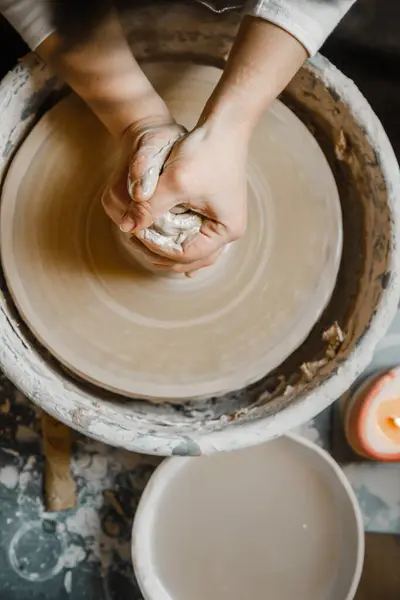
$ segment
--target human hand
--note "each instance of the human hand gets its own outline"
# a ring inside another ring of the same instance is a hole
[[[125,222],[132,226],[130,231],[141,240],[150,252],[159,256],[159,260],[174,260],[175,264],[168,263],[170,268],[178,272],[191,272],[211,264],[218,256],[224,245],[240,237],[245,230],[247,213],[246,192],[246,178],[247,144],[246,139],[239,139],[234,131],[220,131],[216,128],[208,127],[207,123],[176,141],[165,163],[156,188],[153,194],[139,200],[135,189],[134,198],[128,209]],[[202,215],[203,219],[200,231],[197,235],[183,243],[181,248],[164,248],[154,243],[153,237],[147,235],[147,229],[161,216],[178,205]]]
[[[130,217],[129,206],[132,202],[132,197],[138,204],[135,214],[141,214],[144,218],[148,211],[148,201],[154,192],[165,161],[172,149],[174,143],[185,135],[186,130],[172,119],[156,117],[131,126],[124,134],[122,144],[121,158],[102,196],[102,203],[106,213],[126,235],[133,229],[133,223]],[[164,271],[171,271],[189,275],[200,269],[211,265],[218,258],[219,252],[196,261],[188,265],[178,262],[166,252],[163,257],[157,246],[158,253],[154,252],[144,244],[137,237],[130,235],[128,244],[124,244],[137,256],[139,260],[147,263],[157,270]]]
[[[147,202],[154,193],[161,170],[175,142],[187,132],[171,118],[164,116],[157,116],[134,124],[125,131],[122,140],[121,156],[116,168],[102,196],[102,203],[106,213],[123,232],[127,233],[131,231],[134,225],[129,216],[129,208],[133,196],[138,205],[136,213],[147,212]]]

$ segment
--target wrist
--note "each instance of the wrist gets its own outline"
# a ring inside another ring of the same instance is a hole
[[[238,124],[230,119],[227,114],[221,115],[212,113],[198,122],[193,132],[203,141],[208,144],[211,153],[222,154],[231,153],[234,147],[236,152],[247,154],[248,149],[253,129],[248,123]]]
[[[205,130],[207,137],[213,137],[216,139],[226,139],[233,143],[238,140],[242,145],[250,140],[254,127],[258,121],[258,116],[250,110],[246,110],[246,105],[241,102],[240,98],[226,97],[220,95],[217,87],[214,93],[209,100],[204,108],[197,125]]]
[[[246,136],[250,135],[262,114],[285,87],[307,57],[307,53],[301,43],[281,28],[262,19],[248,16],[244,18],[235,42],[221,78],[205,107],[199,123],[210,122],[223,124],[224,128],[234,128]]]
[[[250,139],[253,130],[257,122],[259,115],[250,110],[246,110],[246,103],[243,103],[238,99],[229,98],[225,99],[221,97],[213,98],[213,95],[206,105],[198,122],[198,126],[205,127],[207,130],[216,134],[224,135],[229,131],[231,136],[238,137],[244,140]]]
[[[117,140],[124,136],[127,131],[134,133],[138,133],[149,127],[163,126],[170,123],[175,123],[166,105],[160,97],[155,94],[156,97],[152,96],[147,96],[132,98],[124,107],[120,106],[116,106],[113,117],[106,125],[110,132]]]
[[[209,127],[234,130],[242,137],[249,138],[253,130],[262,114],[276,97],[277,92],[271,85],[269,90],[266,83],[262,95],[250,77],[248,81],[244,82],[231,69],[229,62],[222,76],[205,106],[198,124],[208,123]]]
[[[169,112],[161,112],[163,111],[141,116],[137,115],[129,124],[122,133],[122,137],[125,138],[128,134],[132,140],[132,138],[139,138],[146,134],[147,132],[166,128],[175,128],[182,132],[186,131],[182,126],[178,125]]]

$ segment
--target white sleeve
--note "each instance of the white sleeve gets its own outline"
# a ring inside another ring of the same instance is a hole
[[[302,43],[311,56],[317,52],[327,38],[356,0],[249,0],[246,9],[246,13],[265,19],[287,31]]]
[[[0,11],[3,15],[18,32],[30,47],[34,51],[54,30],[52,23],[51,14],[48,0],[0,0]]]

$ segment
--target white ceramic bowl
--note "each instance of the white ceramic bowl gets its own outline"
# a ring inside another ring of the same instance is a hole
[[[361,574],[364,554],[364,531],[359,507],[351,487],[337,463],[324,451],[299,436],[287,435],[267,443],[240,451],[200,458],[174,458],[164,461],[156,470],[143,494],[135,518],[132,541],[132,554],[136,576],[145,600],[241,600],[245,598],[281,600],[351,600],[355,595]]]

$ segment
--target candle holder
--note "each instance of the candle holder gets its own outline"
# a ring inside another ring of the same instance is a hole
[[[373,374],[368,377],[354,392],[342,407],[342,412],[345,436],[348,444],[357,455],[371,460],[389,462],[400,461],[400,366],[387,371]]]

